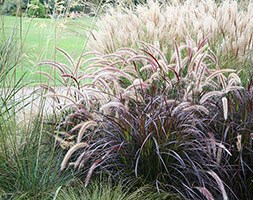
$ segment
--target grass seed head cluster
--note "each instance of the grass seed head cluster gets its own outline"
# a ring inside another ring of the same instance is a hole
[[[222,55],[229,54],[235,56],[247,54],[253,47],[253,3],[248,2],[245,6],[239,6],[238,1],[223,1],[219,4],[213,0],[205,1],[186,1],[182,2],[176,1],[173,3],[166,3],[162,4],[156,1],[148,1],[148,3],[143,5],[141,4],[134,9],[129,8],[113,8],[98,20],[99,31],[93,31],[93,35],[89,42],[90,48],[109,53],[113,52],[120,47],[135,47],[140,40],[151,44],[159,44],[161,49],[165,52],[172,49],[175,40],[179,43],[183,42],[188,38],[193,38],[197,44],[208,35],[211,36],[209,43],[213,50]]]

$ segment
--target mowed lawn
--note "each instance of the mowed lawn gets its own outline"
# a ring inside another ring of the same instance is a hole
[[[22,81],[25,83],[32,83],[34,84],[47,81],[47,79],[36,72],[40,71],[44,71],[51,74],[55,74],[52,68],[44,66],[38,66],[38,63],[44,60],[56,60],[68,64],[68,62],[60,52],[56,51],[56,46],[67,52],[75,59],[86,51],[86,44],[89,36],[88,32],[95,27],[95,18],[88,17],[84,17],[76,19],[67,18],[57,19],[50,19],[52,18],[43,19],[22,17],[22,18],[10,16],[1,16],[1,42],[7,40],[10,35],[14,33],[16,40],[14,40],[16,52],[18,52],[22,49],[19,63],[15,70],[17,80],[22,77],[25,72],[25,75]]]

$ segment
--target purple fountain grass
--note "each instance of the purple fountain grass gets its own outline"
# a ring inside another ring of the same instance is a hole
[[[235,70],[221,68],[218,58],[207,46],[208,36],[197,45],[189,39],[186,45],[179,46],[175,44],[176,51],[169,60],[156,46],[143,43],[142,49],[138,50],[127,48],[119,50],[111,54],[105,54],[94,52],[93,57],[85,61],[85,56],[80,57],[76,63],[69,57],[70,66],[66,67],[58,63],[46,61],[41,63],[59,68],[59,77],[63,80],[65,93],[58,95],[53,88],[42,86],[48,90],[47,95],[57,100],[57,105],[61,107],[63,118],[58,127],[61,132],[56,133],[55,137],[59,144],[65,148],[69,148],[63,161],[61,170],[71,167],[83,172],[86,186],[92,177],[99,173],[104,173],[110,176],[115,180],[119,177],[123,178],[134,177],[141,182],[149,182],[156,185],[158,191],[163,190],[180,195],[183,199],[198,199],[235,198],[240,197],[228,180],[234,170],[230,161],[236,163],[237,159],[232,143],[236,145],[236,153],[244,148],[244,137],[241,132],[232,137],[232,142],[226,132],[221,128],[225,124],[228,129],[234,125],[227,125],[232,119],[242,102],[247,101],[247,107],[250,102],[249,94],[241,86],[240,78]],[[247,174],[252,168],[246,164],[241,169]],[[245,120],[247,111],[243,110],[241,119]],[[243,94],[248,98],[243,100]],[[60,51],[67,57],[66,52]],[[249,159],[247,154],[245,162]],[[251,126],[245,126],[252,130]]]

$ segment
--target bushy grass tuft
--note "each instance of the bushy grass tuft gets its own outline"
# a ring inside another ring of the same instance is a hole
[[[240,198],[245,189],[250,187],[250,178],[246,175],[247,179],[244,188],[238,191],[227,181],[232,179],[229,169],[239,160],[228,144],[232,145],[234,139],[227,141],[218,136],[214,130],[221,125],[220,120],[225,122],[236,119],[230,115],[231,109],[235,113],[239,107],[238,100],[232,98],[231,94],[238,94],[246,90],[241,86],[241,80],[236,70],[228,69],[222,69],[217,56],[212,52],[207,44],[208,36],[194,47],[192,40],[188,40],[186,45],[179,46],[175,43],[175,52],[171,54],[170,59],[156,46],[143,43],[143,47],[139,50],[128,48],[121,49],[111,54],[103,54],[96,52],[86,53],[75,62],[65,51],[60,50],[69,61],[70,66],[54,61],[43,61],[40,65],[48,65],[57,69],[63,86],[61,94],[48,85],[41,85],[48,91],[47,96],[52,97],[57,103],[57,107],[63,117],[54,136],[58,145],[67,150],[59,170],[64,171],[72,167],[81,173],[86,187],[93,177],[102,173],[117,181],[120,177],[126,180],[135,177],[139,185],[150,184],[159,191],[165,191],[170,195],[186,199],[197,199]],[[252,169],[247,158],[243,167],[239,169],[239,174],[247,169],[250,173]],[[239,179],[246,176],[238,175]],[[234,161],[230,160],[234,156]],[[219,117],[217,121],[215,117]]]
[[[116,185],[111,183],[110,181],[101,180],[99,181],[93,181],[88,187],[84,187],[83,182],[76,182],[74,186],[60,188],[59,193],[58,191],[57,197],[55,194],[55,199],[60,200],[66,200],[64,199],[73,200],[83,199],[86,200],[105,200],[103,199],[119,200],[148,199],[148,200],[159,199],[165,199],[169,197],[165,192],[157,193],[155,189],[147,185],[140,188],[134,188],[135,185],[132,181],[127,184],[123,184],[120,180]]]
[[[52,141],[48,143],[44,134],[43,127],[43,121],[40,115],[36,120],[20,125],[17,119],[21,113],[18,110],[18,105],[23,103],[16,96],[17,92],[22,88],[21,79],[17,79],[15,72],[16,67],[20,60],[20,49],[18,48],[19,44],[16,39],[16,35],[13,33],[9,38],[2,38],[2,45],[0,51],[0,136],[0,199],[47,199],[55,189],[54,187],[65,183],[71,178],[71,173],[64,173],[64,176],[58,176],[58,167],[60,166],[61,152],[56,152]]]
[[[11,122],[5,122],[5,126],[1,126],[1,143],[0,150],[1,154],[0,161],[0,175],[1,181],[0,186],[1,192],[0,197],[3,199],[50,199],[51,196],[59,186],[67,184],[73,177],[71,173],[64,173],[60,177],[58,169],[60,166],[62,155],[61,151],[55,151],[54,145],[49,143],[42,131],[42,127],[41,119],[34,122],[35,124],[28,127],[22,131],[15,121]]]

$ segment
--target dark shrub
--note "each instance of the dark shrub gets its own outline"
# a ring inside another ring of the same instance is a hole
[[[38,0],[31,0],[28,10],[28,16],[30,17],[34,17],[45,18],[46,16],[46,9],[45,5],[44,5]]]

